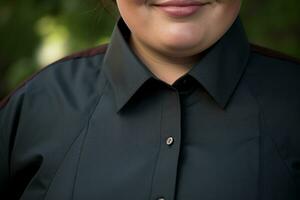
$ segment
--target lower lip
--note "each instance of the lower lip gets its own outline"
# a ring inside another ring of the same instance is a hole
[[[192,15],[197,12],[200,8],[204,6],[205,5],[192,5],[190,6],[157,6],[157,7],[168,15],[172,17],[186,17]]]

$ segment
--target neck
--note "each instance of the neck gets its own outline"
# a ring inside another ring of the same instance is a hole
[[[146,47],[131,37],[130,38],[129,43],[135,53],[144,63],[147,67],[156,77],[170,85],[171,85],[179,78],[188,72],[199,58],[200,54],[186,57],[174,57],[162,54],[156,51]]]

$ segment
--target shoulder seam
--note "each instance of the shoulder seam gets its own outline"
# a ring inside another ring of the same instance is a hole
[[[297,64],[300,64],[300,59],[275,50],[261,46],[256,44],[250,43],[250,47],[251,51],[268,57],[275,58],[282,60],[289,61],[293,62]]]
[[[64,62],[70,60],[80,58],[92,57],[96,55],[102,54],[106,52],[108,45],[109,44],[104,44],[99,46],[91,48],[81,51],[77,52],[62,58],[54,62],[53,64],[56,63]]]
[[[100,54],[104,54],[106,52],[108,45],[109,44],[103,44],[96,47],[91,48],[81,51],[71,54],[56,61],[50,64],[38,71],[33,74],[24,80],[13,90],[5,97],[0,101],[0,109],[4,107],[9,101],[10,98],[18,91],[22,88],[29,82],[38,75],[46,69],[47,69],[55,64],[62,63],[71,60],[75,59],[82,58],[92,57]]]

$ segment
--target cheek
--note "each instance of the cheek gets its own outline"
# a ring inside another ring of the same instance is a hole
[[[124,20],[128,27],[134,32],[138,29],[142,29],[153,20],[148,20],[151,19],[151,13],[149,7],[146,5],[145,0],[117,0],[118,8],[121,16]]]
[[[239,10],[239,9],[241,5],[241,0],[222,0],[221,3],[223,3],[224,6],[228,8],[227,9],[235,10]]]
[[[117,3],[118,9],[122,17],[126,19],[127,17],[129,21],[137,21],[146,14],[147,10],[146,11],[145,0],[117,0]]]
[[[148,0],[147,0],[130,0],[137,5],[145,5],[147,1],[148,3]],[[131,1],[129,0],[128,0],[126,1]]]
[[[237,2],[241,2],[241,0],[216,0],[217,2],[224,3],[230,3]]]
[[[119,9],[123,9],[124,6],[124,8],[126,7],[128,8],[133,7],[145,5],[145,1],[147,0],[116,0],[117,6],[118,4]],[[129,9],[128,12],[130,12]]]

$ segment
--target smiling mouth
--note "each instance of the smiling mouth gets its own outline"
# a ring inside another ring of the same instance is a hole
[[[190,2],[192,1],[187,2],[172,0],[174,1],[170,1],[159,4],[154,4],[155,7],[162,11],[169,16],[174,17],[186,17],[194,14],[199,11],[199,9],[210,3]]]

